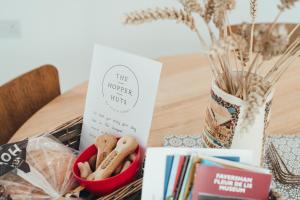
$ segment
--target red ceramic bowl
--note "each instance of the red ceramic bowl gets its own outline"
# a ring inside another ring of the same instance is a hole
[[[127,169],[119,174],[102,180],[94,180],[92,181],[81,178],[80,175],[78,167],[78,162],[84,162],[89,160],[93,155],[97,154],[97,149],[95,145],[91,145],[80,154],[75,161],[73,167],[73,173],[78,182],[88,190],[93,193],[97,195],[105,195],[111,193],[119,188],[128,184],[132,181],[133,181],[140,167],[142,158],[142,149],[139,145],[134,153],[136,153],[136,157],[135,159]]]

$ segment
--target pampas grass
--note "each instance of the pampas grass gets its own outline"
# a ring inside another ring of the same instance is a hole
[[[265,25],[255,24],[257,13],[257,0],[249,0],[250,10],[249,23],[243,24],[238,31],[233,32],[230,25],[228,14],[235,6],[235,0],[205,0],[201,1],[193,0],[178,0],[177,2],[183,7],[181,9],[167,8],[160,8],[137,11],[127,14],[125,18],[125,24],[140,24],[152,21],[161,20],[174,20],[181,24],[185,25],[197,35],[202,46],[208,50],[208,56],[210,60],[212,72],[216,82],[220,88],[229,94],[236,96],[247,102],[247,108],[243,117],[245,122],[245,126],[251,125],[258,107],[264,104],[266,100],[265,98],[270,92],[283,74],[300,53],[300,38],[290,42],[300,24],[296,25],[289,33],[284,26],[280,26],[277,22],[282,13],[293,7],[298,0],[281,0],[278,6],[278,13],[272,23]],[[198,31],[197,20],[202,19],[206,26],[201,28],[201,31],[206,27],[210,37],[209,47],[202,34]],[[271,59],[275,61],[273,65],[263,65]],[[212,30],[219,30],[216,34]]]

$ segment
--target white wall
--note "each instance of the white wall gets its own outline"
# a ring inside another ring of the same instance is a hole
[[[0,0],[0,20],[11,19],[20,21],[21,25],[21,36],[18,38],[0,38],[0,85],[16,76],[35,67],[47,63],[55,64],[59,69],[62,88],[64,91],[88,79],[92,51],[94,43],[100,43],[152,58],[183,53],[196,52],[200,50],[199,44],[195,35],[183,26],[172,22],[163,22],[153,23],[141,26],[123,26],[121,22],[123,14],[132,10],[142,8],[155,7],[161,5],[167,5],[178,6],[176,0]],[[271,0],[260,0],[259,5],[258,16],[260,21],[271,21],[275,16],[276,5],[273,3],[278,1]],[[239,0],[237,5],[238,9],[233,12],[231,16],[231,22],[239,22],[248,20],[248,0]],[[300,5],[283,16],[281,21],[300,22]]]

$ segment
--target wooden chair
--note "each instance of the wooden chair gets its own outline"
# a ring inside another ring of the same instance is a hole
[[[0,87],[0,144],[6,143],[11,137],[23,124],[23,123],[42,107],[60,94],[60,89],[58,73],[57,69],[51,65],[44,65],[40,67],[22,75],[11,81],[1,86]]]

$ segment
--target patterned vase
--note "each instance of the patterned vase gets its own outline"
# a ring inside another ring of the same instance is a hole
[[[210,102],[205,114],[204,130],[202,135],[202,139],[205,146],[209,148],[224,148],[245,149],[252,150],[253,154],[253,165],[261,165],[264,151],[265,131],[268,125],[270,116],[270,109],[272,101],[273,93],[272,91],[266,99],[266,102],[262,106],[258,108],[258,112],[255,114],[254,123],[248,127],[246,132],[241,131],[242,118],[246,105],[245,101],[235,96],[229,94],[220,89],[213,80],[212,86]]]

